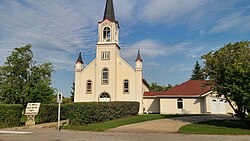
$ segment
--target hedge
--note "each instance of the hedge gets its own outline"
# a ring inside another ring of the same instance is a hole
[[[12,104],[0,104],[0,126],[5,127],[9,127],[18,126],[20,122],[22,115],[23,107],[22,105]]]
[[[75,125],[84,125],[92,123],[97,123],[106,121],[114,119],[126,117],[137,114],[139,110],[139,103],[137,102],[86,102],[82,103],[76,103],[62,104],[61,107],[61,119],[69,119],[70,124]],[[38,123],[54,122],[57,121],[58,108],[58,104],[42,104],[40,108],[39,114],[36,117],[37,124]]]
[[[58,119],[58,104],[41,104],[39,111],[39,114],[35,117],[36,123],[41,123],[56,122]],[[62,113],[61,111],[61,115],[65,115],[68,113]],[[61,117],[62,120],[66,118]],[[61,108],[62,110],[62,105]]]
[[[119,118],[127,117],[129,116],[138,114],[139,110],[139,103],[137,102],[94,102],[92,103],[76,103],[68,104],[68,105],[64,107],[65,113],[68,113],[66,117],[68,118],[71,125],[84,125],[88,124],[95,123],[103,122]]]

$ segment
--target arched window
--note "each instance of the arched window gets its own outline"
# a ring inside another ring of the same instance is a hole
[[[124,93],[127,93],[125,94],[129,93],[129,80],[124,80],[123,83],[123,87]]]
[[[103,37],[104,41],[110,41],[110,36],[111,38],[110,32],[110,28],[109,27],[105,27],[103,30]]]
[[[90,80],[88,80],[86,84],[86,92],[87,94],[91,94],[92,92],[92,81]]]
[[[100,98],[110,98],[109,94],[107,93],[102,93],[100,96]]]
[[[107,93],[105,92],[101,94],[99,98],[99,101],[102,102],[107,102],[111,101],[110,95]]]
[[[179,98],[177,100],[177,108],[179,109],[183,109],[183,99]]]
[[[102,71],[102,84],[104,85],[108,85],[109,83],[109,70],[106,68],[105,67]]]

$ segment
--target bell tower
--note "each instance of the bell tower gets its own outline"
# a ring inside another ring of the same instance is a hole
[[[106,0],[106,4],[104,12],[103,20],[100,22],[98,22],[98,41],[96,47],[96,67],[95,65],[96,70],[95,75],[96,79],[95,81],[97,86],[95,92],[96,90],[97,95],[96,100],[98,101],[99,96],[103,93],[107,93],[110,97],[111,102],[112,101],[116,101],[116,95],[117,73],[117,62],[119,55],[120,57],[119,36],[119,24],[117,20],[116,22],[114,8],[113,4],[113,0]]]
[[[113,0],[107,0],[106,3],[106,5],[104,13],[103,21],[99,22],[98,25],[98,44],[116,43],[118,46],[119,42],[119,25],[118,21],[115,20],[115,15],[114,11]]]

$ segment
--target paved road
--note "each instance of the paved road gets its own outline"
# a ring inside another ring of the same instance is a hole
[[[123,133],[101,132],[89,132],[71,131],[67,131],[63,130],[59,132],[55,130],[49,129],[44,129],[40,130],[36,129],[33,133],[27,134],[1,134],[0,132],[0,141],[250,141],[250,136],[233,136],[203,135],[187,135],[175,134],[153,133]],[[29,130],[25,130],[29,132],[31,131]],[[24,131],[23,129],[22,132]]]
[[[231,119],[229,116],[214,115],[210,116],[203,117],[205,116],[193,117],[183,117],[171,119],[165,119],[146,122],[130,125],[124,126],[114,129],[112,129],[106,132],[92,132],[70,131],[66,130],[58,131],[53,128],[48,128],[52,125],[39,125],[32,127],[4,129],[0,129],[0,141],[250,141],[250,136],[228,136],[222,135],[224,136],[218,135],[189,135],[177,134],[175,133],[182,124],[190,124],[191,122],[195,122],[214,119]],[[4,131],[2,130],[7,130],[12,131],[9,133]],[[14,132],[18,131],[18,133]]]

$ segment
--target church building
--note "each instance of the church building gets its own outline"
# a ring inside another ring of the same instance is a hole
[[[143,113],[143,98],[144,92],[149,91],[149,87],[145,79],[144,80],[142,75],[143,69],[143,62],[140,55],[140,51],[138,51],[137,56],[135,51],[135,68],[131,67],[128,63],[121,58],[120,53],[121,49],[119,45],[119,24],[115,17],[114,9],[112,0],[107,0],[103,20],[98,23],[98,41],[96,47],[96,58],[89,64],[85,66],[80,52],[78,58],[76,62],[75,73],[75,89],[74,102],[98,102],[121,101],[136,101],[140,103],[139,115]]]

